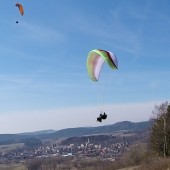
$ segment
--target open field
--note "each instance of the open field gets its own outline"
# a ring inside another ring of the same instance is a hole
[[[16,144],[2,145],[0,145],[0,152],[2,152],[14,150],[19,148],[23,148],[24,144],[25,143],[16,143]]]
[[[0,165],[0,170],[27,170],[27,168],[22,164],[15,164],[11,165]]]
[[[117,170],[136,170],[140,167],[138,166],[134,166],[136,167],[131,167],[120,169]]]
[[[35,160],[30,161],[32,162],[27,162],[27,165],[29,168],[39,170],[37,169],[46,170],[67,170],[65,169],[72,170],[169,170],[170,168],[170,158],[162,158],[158,157],[151,160],[148,162],[142,162],[141,164],[137,165],[124,164],[124,166],[122,161],[117,164],[116,162],[103,162],[92,160],[91,161],[89,160],[91,159],[82,161],[73,159],[74,158],[55,159],[47,159],[43,161]],[[29,170],[21,163],[17,163],[19,164],[1,165],[0,166],[0,170]],[[41,165],[39,166],[34,166],[36,165]]]

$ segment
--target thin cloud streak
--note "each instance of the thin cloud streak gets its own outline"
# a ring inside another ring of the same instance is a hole
[[[65,36],[62,32],[56,30],[58,29],[42,25],[34,24],[36,23],[23,22],[20,29],[17,34],[19,40],[20,39],[27,40],[45,44],[49,44],[58,43],[64,42],[66,37]],[[26,35],[28,36],[25,36]]]

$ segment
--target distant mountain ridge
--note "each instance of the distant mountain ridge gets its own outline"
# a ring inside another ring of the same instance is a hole
[[[123,122],[118,122],[114,124],[110,125],[106,125],[97,127],[86,127],[70,128],[59,130],[53,133],[49,134],[43,134],[37,135],[42,139],[47,137],[48,136],[53,138],[54,137],[60,138],[65,137],[72,137],[76,136],[91,135],[98,134],[109,133],[113,133],[117,131],[123,131],[121,130],[132,131],[142,131],[150,128],[152,124],[152,122],[151,121],[135,122],[125,121],[121,121]]]
[[[0,144],[7,144],[20,142],[26,139],[33,138],[37,138],[42,140],[45,139],[57,139],[62,138],[75,137],[87,135],[103,134],[119,132],[120,131],[130,131],[132,132],[143,131],[151,128],[152,124],[152,122],[151,121],[135,122],[125,121],[121,121],[123,122],[118,122],[114,124],[95,127],[82,127],[72,128],[62,129],[57,131],[53,130],[49,130],[30,132],[26,133],[10,134],[0,134]]]

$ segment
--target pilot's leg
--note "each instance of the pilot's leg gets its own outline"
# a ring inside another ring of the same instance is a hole
[[[99,116],[97,119],[97,121],[102,122],[102,120]]]

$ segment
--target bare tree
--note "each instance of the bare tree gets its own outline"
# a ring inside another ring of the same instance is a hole
[[[35,160],[30,160],[26,162],[26,166],[28,170],[39,170],[40,169],[42,164],[42,160],[40,159],[33,159]]]
[[[151,138],[150,143],[153,150],[161,156],[168,157],[170,153],[170,118],[170,106],[167,101],[165,102],[158,106],[159,105],[155,105],[155,108],[153,112],[153,125],[151,133]]]

